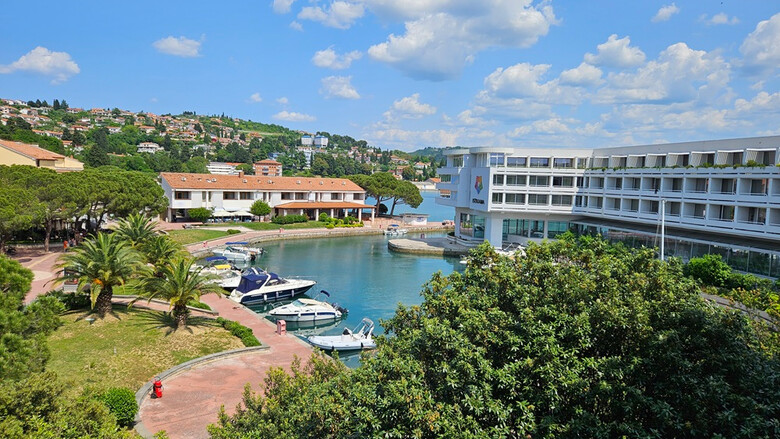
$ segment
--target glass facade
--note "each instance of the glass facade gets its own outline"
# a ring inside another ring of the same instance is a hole
[[[465,213],[461,213],[460,218],[460,235],[470,237],[477,239],[484,239],[485,229],[485,217],[483,216],[472,215]]]

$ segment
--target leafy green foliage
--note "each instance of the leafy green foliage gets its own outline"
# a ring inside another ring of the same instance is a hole
[[[125,218],[120,220],[115,232],[120,237],[128,242],[132,247],[137,248],[142,246],[156,235],[155,228],[157,223],[147,216],[139,214],[132,214]]]
[[[229,235],[240,234],[241,232],[240,230],[234,229],[227,229],[226,232]]]
[[[353,371],[330,369],[315,356],[305,370],[295,365],[290,376],[277,369],[269,373],[261,397],[245,392],[244,405],[231,417],[222,412],[218,425],[209,429],[213,437],[485,437],[777,437],[780,433],[780,362],[759,349],[756,335],[742,315],[713,307],[701,300],[697,283],[683,275],[679,261],[658,262],[652,249],[634,250],[586,237],[576,240],[570,237],[526,248],[526,258],[511,259],[497,255],[487,243],[473,252],[466,273],[435,274],[424,288],[422,305],[398,308],[395,317],[382,323],[390,336],[381,338],[377,352],[362,358],[362,366]]]
[[[204,222],[211,217],[212,213],[211,209],[203,208],[195,208],[187,211],[189,217],[194,221]]]
[[[407,204],[415,208],[419,206],[423,200],[418,188],[410,182],[397,180],[391,173],[381,172],[370,175],[351,175],[348,178],[365,190],[367,194],[377,200],[376,206],[380,214],[382,213],[381,207],[383,202],[392,200],[392,206],[390,209],[390,215],[393,215],[396,205]]]
[[[259,340],[254,335],[252,329],[245,326],[237,322],[220,317],[219,316],[216,320],[220,325],[242,341],[246,347],[260,346],[261,344]]]
[[[718,287],[722,287],[726,286],[732,274],[732,270],[730,266],[723,261],[721,255],[710,254],[697,258],[691,259],[684,269],[684,274],[699,280],[708,285],[712,285]]]
[[[113,414],[118,424],[125,427],[131,427],[134,423],[136,414],[139,408],[133,391],[127,388],[121,387],[110,388],[104,392],[100,399],[108,408],[111,414]]]
[[[261,200],[256,200],[250,208],[250,212],[254,215],[262,217],[271,213],[271,209],[269,205],[265,202]]]
[[[282,216],[277,216],[272,219],[272,222],[276,224],[284,224],[303,223],[308,222],[308,217],[305,215],[286,215]]]

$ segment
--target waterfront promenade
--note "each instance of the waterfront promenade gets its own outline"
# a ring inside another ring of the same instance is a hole
[[[287,369],[297,355],[304,363],[314,351],[306,342],[291,334],[277,335],[273,324],[250,310],[226,298],[208,295],[201,299],[221,316],[250,327],[266,349],[215,360],[186,370],[164,381],[164,397],[159,399],[146,398],[142,402],[139,413],[140,424],[137,431],[147,437],[161,430],[165,430],[171,438],[208,438],[206,426],[216,422],[220,406],[224,405],[230,414],[241,400],[245,385],[250,384],[255,392],[259,392],[267,372],[271,367],[281,367]],[[378,234],[396,220],[382,218],[365,228],[313,229],[254,231],[245,230],[241,233],[186,246],[187,250],[195,256],[205,254],[229,241],[261,242],[275,240],[298,239]],[[36,297],[53,288],[52,281],[56,274],[55,264],[62,251],[60,247],[53,244],[52,248],[57,250],[46,253],[41,249],[21,249],[15,258],[34,273],[32,288],[25,300],[28,304]],[[439,223],[415,228],[409,227],[411,237],[432,230],[445,230]],[[160,223],[160,230],[180,229],[183,225],[179,223]],[[152,303],[147,305],[145,301],[137,305],[167,311],[167,305]],[[125,299],[115,299],[119,303]]]

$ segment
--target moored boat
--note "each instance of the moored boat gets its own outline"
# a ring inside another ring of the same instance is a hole
[[[290,299],[303,294],[316,284],[316,281],[294,278],[283,278],[274,273],[265,271],[255,268],[248,268],[242,275],[238,285],[233,291],[230,296],[231,299],[242,304],[250,304],[270,302],[286,299]]]
[[[216,248],[211,251],[215,255],[224,257],[228,260],[233,261],[246,262],[250,261],[252,257],[249,253],[235,249],[231,246],[227,246],[223,248]]]
[[[322,301],[302,297],[288,304],[275,308],[268,313],[271,317],[291,322],[312,322],[319,321],[336,320],[340,319],[347,310],[337,305]],[[327,291],[321,289],[320,294],[324,294],[330,296]]]
[[[368,349],[376,348],[376,343],[373,338],[374,322],[367,318],[363,318],[361,322],[353,329],[345,328],[342,334],[333,336],[311,336],[306,339],[314,346],[327,351],[346,351]]]
[[[409,232],[408,231],[408,230],[404,228],[399,228],[401,227],[397,224],[390,224],[384,231],[385,236],[386,235],[392,235],[394,236],[399,235],[403,235]]]

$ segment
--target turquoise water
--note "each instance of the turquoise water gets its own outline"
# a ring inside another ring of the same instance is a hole
[[[399,215],[403,213],[416,213],[429,214],[429,222],[440,222],[444,220],[454,220],[455,212],[453,207],[439,205],[435,203],[435,199],[439,196],[437,191],[421,191],[423,202],[416,209],[404,204],[395,207],[394,215]],[[367,204],[375,205],[375,199],[369,197],[366,201]],[[390,209],[392,205],[391,201],[383,203]]]
[[[315,334],[337,335],[346,327],[353,328],[366,316],[377,324],[376,333],[383,333],[378,320],[392,317],[399,303],[406,305],[420,304],[422,286],[437,270],[447,274],[464,269],[457,258],[446,258],[409,255],[391,252],[387,248],[388,239],[381,235],[368,236],[283,241],[264,243],[266,253],[257,261],[256,265],[285,277],[295,276],[316,280],[317,284],[306,295],[313,298],[322,289],[331,293],[331,297],[320,296],[319,300],[335,302],[349,310],[348,316],[337,323],[315,328],[310,327],[296,328],[288,323],[288,330],[303,336]],[[358,355],[341,356],[352,368],[358,364]],[[252,308],[264,316],[269,306]]]

